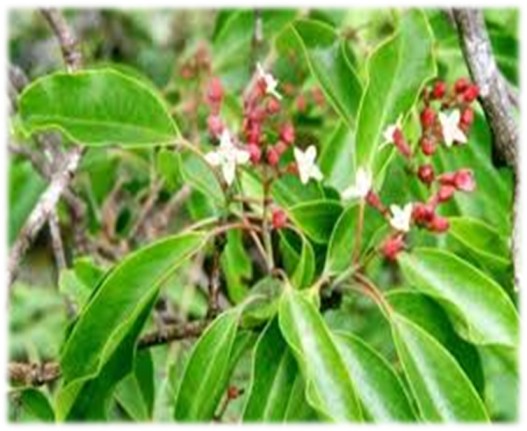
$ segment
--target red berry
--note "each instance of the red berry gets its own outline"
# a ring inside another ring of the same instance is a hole
[[[221,103],[224,93],[224,91],[220,79],[217,77],[213,77],[210,81],[208,86],[207,93],[207,100],[212,104],[216,104]]]
[[[463,191],[467,192],[471,192],[475,190],[476,184],[472,170],[468,169],[461,169],[455,173],[454,178],[454,184],[457,189]]]
[[[301,94],[297,97],[296,102],[296,107],[298,111],[298,112],[302,113],[306,111],[307,106],[307,102],[306,97],[302,94]]]
[[[437,99],[442,99],[446,92],[446,85],[444,81],[437,81],[434,85],[432,91],[432,98]]]
[[[285,212],[281,209],[274,209],[272,213],[272,225],[274,229],[280,229],[286,226],[287,220],[287,216]]]
[[[412,216],[414,220],[417,224],[426,224],[430,222],[433,218],[435,213],[434,208],[432,204],[427,204],[419,202],[414,204],[413,210],[412,212]]]
[[[440,233],[446,232],[449,228],[449,222],[447,218],[440,216],[436,214],[428,225],[428,229],[433,232]]]
[[[280,156],[286,151],[288,147],[287,144],[282,141],[278,141],[275,145],[274,149],[275,148],[279,155]]]
[[[421,123],[423,128],[426,129],[430,128],[434,123],[436,118],[436,113],[432,107],[428,106],[429,107],[425,107],[421,113],[420,117]]]
[[[275,166],[279,163],[280,156],[276,148],[272,147],[267,150],[267,161],[270,166]]]
[[[431,138],[424,136],[423,136],[420,141],[420,146],[422,151],[424,155],[430,156],[434,154],[436,150],[436,146],[435,141]]]
[[[256,164],[260,162],[262,154],[262,152],[261,148],[257,145],[253,143],[251,143],[247,145],[247,151],[249,152],[251,163]]]
[[[392,261],[396,260],[398,253],[404,249],[404,244],[403,235],[398,234],[398,235],[390,237],[384,242],[381,248],[381,252],[387,259]]]
[[[456,188],[450,185],[442,185],[439,190],[437,194],[437,198],[439,202],[445,202],[449,200],[453,196],[456,189]]]
[[[479,87],[474,84],[470,84],[463,93],[463,100],[468,103],[472,102],[478,97],[479,93]]]
[[[208,132],[209,130],[210,135],[214,136],[218,136],[222,133],[224,126],[222,121],[220,117],[216,115],[210,115],[207,120]]]
[[[281,104],[280,103],[275,97],[268,99],[266,106],[266,110],[268,114],[273,115],[279,112],[281,108]]]
[[[463,93],[468,87],[470,85],[470,81],[467,78],[463,77],[461,78],[460,78],[455,82],[454,87],[456,93],[459,94]]]
[[[261,132],[261,126],[257,123],[252,123],[249,129],[246,133],[247,142],[259,145],[260,144]]]
[[[422,182],[426,184],[430,184],[434,181],[435,175],[434,170],[431,164],[427,164],[420,166],[418,169],[418,177]]]
[[[286,123],[281,127],[280,132],[280,136],[281,140],[288,144],[288,145],[293,143],[295,139],[295,131],[294,126],[290,123]]]
[[[462,125],[470,126],[473,122],[474,116],[473,110],[469,107],[468,107],[462,112],[461,116],[460,121]]]

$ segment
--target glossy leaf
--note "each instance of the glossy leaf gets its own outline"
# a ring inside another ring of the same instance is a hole
[[[116,144],[133,146],[156,145],[173,142],[179,133],[176,126],[159,96],[137,79],[111,69],[99,69],[90,71],[82,71],[71,74],[60,72],[40,78],[26,88],[20,98],[20,114],[25,130],[29,133],[47,129],[58,129],[70,139],[81,144],[93,146],[115,145]]]
[[[332,27],[319,21],[302,19],[294,22],[293,26],[301,42],[312,73],[316,77],[329,101],[342,118],[351,127],[355,122],[360,99],[362,92],[362,85],[354,69],[349,62],[344,51],[346,47],[345,42],[340,39]]]
[[[77,412],[82,409],[82,414],[90,415],[90,405],[75,406],[75,401],[78,396],[82,403],[92,401],[97,404],[96,416],[104,415],[103,402],[109,394],[101,393],[98,398],[81,397],[83,385],[90,390],[99,386],[110,392],[118,381],[132,370],[133,351],[136,340],[156,297],[161,283],[183,263],[203,246],[207,238],[206,234],[197,232],[177,235],[156,242],[130,255],[120,262],[101,282],[81,311],[63,347],[61,358],[61,367],[63,379],[63,387],[59,393],[60,417],[65,419],[72,409]],[[121,364],[115,355],[118,351],[122,353]]]
[[[134,421],[140,421],[144,422],[150,420],[152,417],[154,402],[154,367],[151,352],[147,350],[142,350],[137,353],[135,359],[133,372],[130,374],[117,385],[115,395],[117,400],[120,405]]]
[[[183,373],[183,377],[175,400],[174,417],[177,421],[207,421],[212,419],[228,382],[230,357],[233,351],[239,318],[238,309],[222,313],[207,329],[196,343]]]
[[[302,293],[290,289],[284,293],[279,308],[279,321],[281,332],[296,358],[306,382],[307,399],[311,406],[325,417],[333,421],[362,421],[362,413],[356,393],[345,364],[329,331],[321,315],[312,303],[308,301]]]
[[[249,296],[246,303],[243,308],[242,315],[243,326],[246,327],[260,326],[274,317],[277,312],[279,300],[284,287],[282,282],[275,278],[269,276],[263,278],[251,287]]]
[[[238,230],[232,230],[227,233],[227,241],[220,260],[221,266],[226,282],[227,292],[231,301],[237,304],[243,300],[248,291],[247,281],[252,278],[252,263],[247,250],[244,245],[242,232]]]
[[[422,328],[403,317],[398,315],[393,315],[393,335],[400,360],[423,419],[428,422],[446,421],[451,422],[488,422],[488,416],[482,402],[467,376],[463,372],[455,360],[443,346]]]
[[[306,238],[302,237],[302,243],[300,255],[296,266],[290,280],[293,286],[300,289],[309,287],[313,279],[315,272],[315,255],[312,247],[310,243]]]
[[[347,123],[343,121],[339,121],[333,132],[323,143],[319,160],[319,166],[324,175],[324,182],[341,192],[355,182],[355,168],[354,163],[355,141],[354,133]]]
[[[352,204],[343,211],[335,225],[328,246],[325,268],[324,272],[330,275],[338,273],[348,268],[353,263],[353,253],[356,241],[358,217],[359,218],[360,204]]]
[[[403,254],[399,259],[403,273],[408,282],[423,292],[432,296],[444,304],[458,331],[464,338],[477,344],[500,344],[516,346],[518,338],[518,318],[516,310],[505,292],[491,279],[471,265],[457,257],[447,252],[431,249],[422,248],[413,250],[411,254]]]
[[[436,71],[432,48],[433,40],[425,15],[420,10],[407,10],[402,17],[396,34],[377,48],[370,57],[368,65],[368,83],[364,91],[358,114],[356,138],[356,166],[372,167],[380,145],[382,141],[382,133],[388,125],[395,123],[399,115],[408,113],[419,95],[424,84],[435,75]]]
[[[55,414],[48,398],[42,391],[33,388],[29,388],[21,391],[17,396],[17,405],[19,420],[23,422],[55,422]]]
[[[472,383],[479,394],[483,394],[485,387],[484,377],[480,355],[477,348],[460,337],[455,331],[445,311],[438,303],[428,296],[422,293],[411,290],[401,289],[396,289],[387,293],[386,298],[396,312],[421,327],[443,345],[456,360]]]
[[[179,167],[179,160],[178,156],[174,151],[166,149],[161,149],[157,154],[156,166],[159,173],[164,179],[170,190],[174,190],[181,181],[181,177],[178,169]]]
[[[342,211],[341,205],[335,201],[325,200],[327,201],[314,201],[297,204],[287,210],[288,216],[294,223],[298,227],[309,237],[316,243],[328,243],[334,226]]]
[[[267,326],[260,336],[253,353],[251,384],[243,415],[243,422],[282,422],[288,419],[286,415],[292,396],[304,397],[303,393],[294,392],[294,388],[296,377],[299,372],[296,362],[281,334],[277,319],[273,319]]]
[[[85,304],[93,291],[102,279],[105,273],[103,269],[95,265],[90,258],[85,258],[76,259],[72,268],[65,269],[60,272],[59,279],[59,291],[64,295],[79,309]]]
[[[378,353],[359,338],[345,332],[339,332],[334,335],[337,346],[347,367],[348,372],[357,390],[357,394],[361,400],[365,415],[369,417],[375,422],[407,422],[415,420],[415,415],[402,385],[397,375],[388,362]]]

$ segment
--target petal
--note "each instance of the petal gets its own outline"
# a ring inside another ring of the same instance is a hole
[[[222,164],[222,173],[225,180],[228,185],[230,185],[233,183],[235,176],[235,172],[236,166],[234,162],[233,161],[229,161],[227,162]]]
[[[220,165],[222,158],[219,152],[217,151],[211,151],[204,156],[206,161],[212,166],[216,166]]]
[[[250,155],[248,151],[236,149],[235,151],[236,163],[239,164],[246,164],[249,160],[250,159]]]
[[[449,117],[449,121],[452,126],[456,125],[457,126],[460,120],[460,111],[456,109],[452,111]]]
[[[295,146],[293,150],[294,152],[294,157],[300,169],[300,166],[305,164],[305,155],[303,151],[296,147]]]
[[[310,145],[305,152],[306,160],[308,160],[310,164],[313,164],[316,158],[317,154],[317,150],[315,146],[314,145]]]
[[[310,177],[316,180],[316,181],[320,181],[323,179],[323,175],[321,171],[317,165],[313,165],[311,168],[310,173]]]
[[[465,143],[467,142],[467,138],[463,131],[456,126],[456,127],[453,131],[453,140],[454,140],[461,143]]]
[[[342,199],[347,200],[348,200],[360,197],[360,193],[356,186],[351,186],[347,188],[341,193],[341,195]]]

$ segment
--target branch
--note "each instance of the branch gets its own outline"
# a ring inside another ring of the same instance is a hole
[[[14,385],[31,386],[40,386],[54,381],[61,377],[60,365],[56,362],[36,363],[10,362],[8,369],[9,382]],[[161,331],[156,331],[146,334],[139,339],[137,346],[138,350],[154,347],[160,345],[169,343],[173,341],[199,337],[210,322],[209,320],[197,320],[195,321],[187,322],[177,325],[168,326]]]
[[[453,9],[453,14],[457,27],[463,51],[468,68],[473,79],[480,89],[480,101],[492,131],[494,139],[494,145],[498,158],[513,169],[516,174],[518,173],[518,128],[513,115],[513,111],[506,82],[497,67],[481,10],[473,9]]]
[[[74,147],[64,156],[60,167],[52,177],[47,189],[42,195],[26,221],[10,251],[8,269],[8,283],[10,287],[17,275],[20,263],[27,250],[36,237],[42,227],[54,211],[61,196],[68,187],[79,165],[84,149],[80,147]],[[57,9],[46,9],[41,12],[52,28],[60,45],[65,62],[69,71],[75,71],[80,67],[82,55],[77,48],[77,43],[62,14]]]

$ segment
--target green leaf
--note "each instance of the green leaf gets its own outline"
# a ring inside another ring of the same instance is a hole
[[[332,27],[319,21],[302,19],[294,22],[293,26],[303,47],[305,56],[309,64],[312,73],[319,82],[325,94],[329,101],[342,118],[350,126],[354,126],[362,90],[362,86],[357,74],[349,62],[344,51],[346,47],[345,42],[340,39]]]
[[[117,385],[115,395],[118,402],[133,420],[145,422],[151,419],[154,405],[154,367],[151,353],[147,350],[143,350],[138,352],[135,358],[133,372],[130,374]]]
[[[306,394],[309,404],[325,417],[334,421],[362,421],[362,415],[356,392],[346,368],[345,364],[329,331],[321,315],[311,302],[307,300],[301,292],[290,289],[284,293],[280,302],[279,311],[279,321],[281,332],[296,358],[306,382],[307,389]]]
[[[350,334],[338,331],[334,336],[337,345],[361,400],[364,412],[375,422],[407,422],[415,420],[415,415],[402,385],[397,375],[388,362],[378,353],[359,338]]]
[[[316,243],[324,244],[329,241],[334,226],[338,218],[342,212],[342,206],[337,201],[322,200],[318,201],[312,201],[298,204],[286,210],[289,218],[294,222],[294,224]]]
[[[212,202],[219,205],[223,205],[225,201],[225,198],[222,187],[213,171],[211,166],[208,165],[206,161],[194,153],[185,150],[183,153],[178,153],[179,163],[179,171],[184,182],[188,183],[193,188],[199,191],[212,199]]]
[[[403,273],[408,282],[423,292],[432,296],[442,303],[453,320],[457,331],[466,339],[477,344],[501,344],[516,347],[518,339],[518,315],[512,303],[503,289],[491,279],[471,265],[457,257],[447,252],[431,249],[422,248],[413,250],[411,254],[403,253],[399,259]]]
[[[100,417],[105,415],[105,404],[115,385],[132,370],[135,342],[157,296],[161,284],[182,264],[205,244],[207,237],[204,233],[192,232],[169,237],[154,243],[128,256],[117,265],[101,282],[81,311],[63,347],[61,358],[63,385],[58,395],[60,410],[60,419],[80,414],[90,417]],[[88,397],[88,393],[99,388],[100,392],[97,397]],[[118,351],[122,354],[121,358],[116,357]],[[94,402],[93,411],[89,402]],[[78,397],[80,404],[75,404]]]
[[[18,394],[18,404],[17,408],[21,410],[18,420],[22,422],[55,422],[55,414],[48,398],[42,391],[33,388],[29,388],[22,391]]]
[[[156,162],[158,171],[164,179],[166,183],[170,188],[171,190],[175,190],[178,184],[180,184],[181,179],[179,171],[179,159],[177,153],[171,150],[165,149],[161,149],[157,154],[157,160]]]
[[[286,208],[308,201],[324,199],[324,193],[319,183],[311,181],[306,185],[302,184],[297,176],[286,175],[273,182],[271,189],[272,196],[276,201],[279,206]]]
[[[59,291],[64,295],[79,309],[85,304],[93,291],[102,279],[104,277],[105,271],[94,264],[90,257],[83,257],[75,260],[72,268],[61,270],[59,277]]]
[[[268,276],[261,279],[250,289],[250,296],[244,306],[242,313],[242,321],[243,327],[247,327],[260,326],[274,317],[277,311],[280,297],[283,290],[283,283],[276,278]]]
[[[46,76],[37,80],[26,88],[20,97],[20,114],[24,129],[29,133],[49,129],[58,129],[70,139],[84,145],[95,146],[113,145],[117,144],[129,146],[157,145],[173,142],[179,132],[162,100],[151,89],[138,80],[111,69],[83,70],[72,74],[61,72]]]
[[[303,393],[294,392],[295,380],[299,371],[295,360],[281,334],[277,319],[273,319],[262,332],[254,349],[253,355],[251,383],[248,396],[243,415],[243,422],[285,422],[288,405],[292,402],[291,398],[295,396],[304,398],[301,402],[306,402]]]
[[[229,365],[235,342],[237,327],[240,315],[237,309],[220,314],[206,330],[193,347],[191,355],[184,371],[182,380],[175,401],[174,418],[179,421],[189,422],[194,421],[208,421],[212,419],[228,382],[230,369]]]
[[[298,262],[292,275],[290,280],[293,286],[299,289],[306,288],[310,286],[315,273],[315,256],[313,248],[308,240],[304,237],[302,237],[302,246]]]
[[[483,404],[467,376],[463,372],[455,360],[445,348],[427,332],[404,317],[393,314],[393,335],[400,360],[423,419],[428,422],[448,421],[467,422],[488,422],[488,417]]]
[[[227,242],[223,251],[220,262],[227,286],[227,292],[230,300],[236,304],[242,301],[248,292],[247,281],[252,278],[252,262],[244,245],[242,232],[239,230],[230,230],[227,234]]]
[[[398,314],[403,316],[421,327],[439,342],[452,354],[471,381],[478,393],[483,394],[485,384],[481,360],[478,351],[475,346],[467,342],[456,333],[446,313],[441,306],[428,296],[419,292],[403,289],[397,289],[387,293],[386,298],[390,304]]]
[[[17,237],[21,228],[30,214],[46,186],[46,182],[35,171],[29,161],[16,161],[9,164],[9,209],[8,213],[9,225],[9,244],[12,244]]]
[[[510,250],[507,244],[506,238],[502,236],[489,225],[477,219],[465,217],[449,217],[450,226],[448,234],[455,238],[487,265],[494,269],[505,269],[513,265],[510,256]]]
[[[389,124],[395,123],[399,115],[407,113],[414,104],[424,84],[435,75],[436,71],[432,48],[433,38],[426,18],[420,10],[410,9],[403,14],[396,34],[388,40],[382,43],[371,55],[368,66],[368,82],[361,101],[358,114],[356,140],[356,166],[372,168],[380,144],[382,140],[382,133]]]
[[[353,131],[346,122],[339,121],[336,126],[332,134],[330,134],[328,139],[324,140],[319,160],[319,166],[324,175],[324,183],[335,188],[340,192],[355,182],[354,151],[355,153],[355,139]]]

